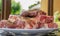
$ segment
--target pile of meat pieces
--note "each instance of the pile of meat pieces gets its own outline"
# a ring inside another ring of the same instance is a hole
[[[21,29],[33,29],[46,28],[57,28],[59,26],[57,24],[53,22],[53,19],[55,19],[51,16],[47,16],[45,12],[41,10],[38,10],[34,9],[36,10],[23,11],[21,15],[10,15],[8,19],[9,20],[1,20],[0,23],[0,28],[8,28]]]

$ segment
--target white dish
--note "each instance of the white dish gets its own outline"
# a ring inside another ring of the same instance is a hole
[[[32,34],[37,33],[48,33],[53,31],[57,29],[51,28],[46,28],[48,29],[43,28],[39,29],[12,29],[4,28],[0,28],[0,30],[7,31],[15,33],[28,33]]]

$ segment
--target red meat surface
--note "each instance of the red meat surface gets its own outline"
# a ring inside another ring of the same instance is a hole
[[[57,24],[53,22],[54,18],[53,16],[47,16],[45,12],[41,10],[27,10],[29,11],[24,11],[20,16],[14,15],[10,15],[8,19],[9,20],[1,20],[0,23],[0,28],[9,28],[22,29],[33,29],[46,28],[58,28],[58,25]]]
[[[46,20],[44,21],[47,23],[52,23],[54,19],[52,16],[47,16]]]
[[[48,26],[48,28],[57,28],[59,26],[55,23],[49,23]]]

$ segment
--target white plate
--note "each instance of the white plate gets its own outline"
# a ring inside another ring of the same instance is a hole
[[[32,33],[30,34],[39,33],[48,33],[53,31],[57,29],[51,28],[49,28],[45,29],[47,28],[35,29],[12,29],[4,28],[0,28],[0,30],[9,31],[9,32],[20,33]]]

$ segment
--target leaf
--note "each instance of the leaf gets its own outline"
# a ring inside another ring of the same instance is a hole
[[[59,21],[58,17],[60,16],[59,10],[58,12],[57,10],[54,14],[54,21],[57,22]]]
[[[19,14],[21,9],[21,7],[20,2],[16,3],[15,1],[10,2],[12,3],[11,8],[11,14]],[[17,13],[17,11],[18,11],[18,12]]]
[[[33,4],[29,6],[29,10],[30,9],[39,4],[41,3],[38,1],[37,4]]]

